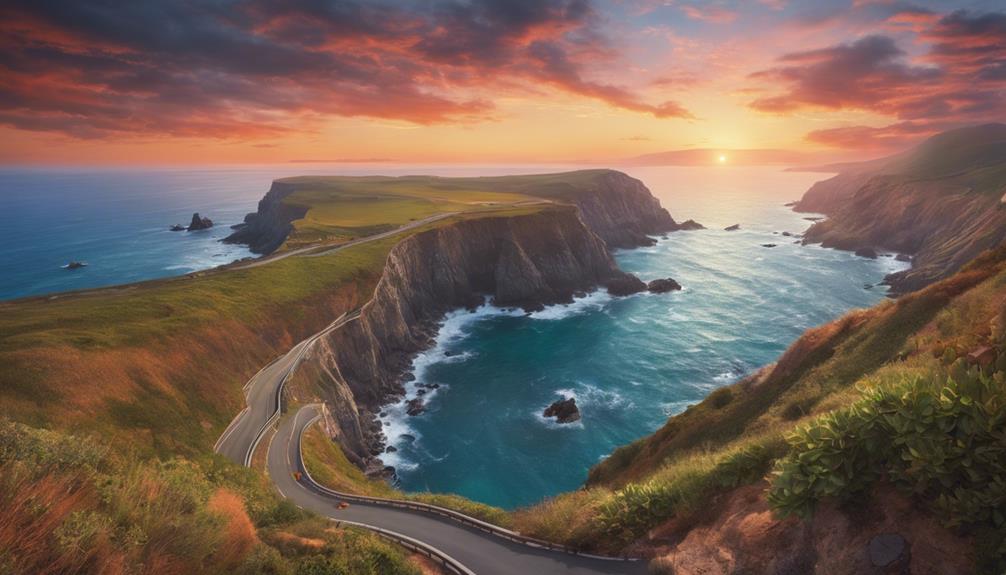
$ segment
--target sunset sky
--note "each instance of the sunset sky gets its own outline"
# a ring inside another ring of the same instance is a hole
[[[777,148],[810,151],[829,160],[882,155],[947,127],[1006,119],[1006,11],[1001,0],[913,3],[885,0],[825,1],[768,0],[739,2],[538,0],[434,1],[263,1],[151,2],[6,0],[0,10],[0,162],[8,164],[163,164],[319,161],[470,162],[600,162],[675,149]]]

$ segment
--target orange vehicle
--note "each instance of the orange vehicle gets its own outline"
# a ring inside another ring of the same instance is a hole
[[[345,509],[349,507],[349,503],[348,503],[344,501],[342,502],[340,502],[337,507],[339,509]]]
[[[299,482],[301,480],[302,476],[301,472],[297,471],[296,470],[293,474],[294,479]]]

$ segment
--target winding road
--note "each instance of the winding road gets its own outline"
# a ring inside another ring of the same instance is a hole
[[[383,504],[355,501],[341,510],[339,504],[347,499],[316,484],[309,476],[301,458],[301,439],[303,432],[321,416],[316,405],[309,405],[282,420],[269,446],[267,468],[280,493],[301,507],[337,521],[378,529],[421,542],[460,563],[467,572],[483,575],[533,574],[537,575],[560,574],[579,575],[642,574],[646,572],[646,562],[601,558],[533,547],[497,536],[468,525],[423,511],[396,508]],[[295,478],[294,472],[300,472],[300,480]]]
[[[239,413],[225,430],[214,446],[214,450],[243,465],[248,466],[256,447],[270,424],[279,416],[281,391],[288,377],[294,372],[307,351],[315,341],[327,333],[359,318],[359,310],[341,316],[321,331],[300,342],[284,355],[278,358],[259,371],[244,387],[247,407]]]

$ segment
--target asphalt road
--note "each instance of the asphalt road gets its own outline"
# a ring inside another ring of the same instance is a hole
[[[619,574],[646,574],[646,561],[630,562],[592,558],[531,547],[504,539],[443,517],[420,511],[393,508],[376,504],[353,502],[345,509],[338,509],[339,499],[321,490],[307,478],[300,453],[300,440],[304,429],[317,420],[318,410],[315,405],[302,407],[296,414],[283,419],[269,446],[267,465],[270,476],[281,493],[299,506],[335,520],[343,520],[380,528],[418,540],[450,556],[478,575],[544,575],[557,574],[580,575]],[[295,470],[303,475],[299,481],[294,478]]]
[[[253,450],[268,424],[279,409],[278,399],[281,389],[287,378],[296,368],[306,352],[317,339],[329,332],[359,318],[359,311],[348,314],[344,314],[323,330],[300,342],[288,352],[259,371],[245,386],[247,408],[238,414],[221,436],[213,450],[242,465],[248,465]]]

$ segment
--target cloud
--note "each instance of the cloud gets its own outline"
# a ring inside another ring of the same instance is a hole
[[[721,24],[733,22],[739,14],[735,11],[716,6],[708,6],[682,5],[680,8],[688,18],[705,22]]]
[[[973,14],[962,10],[938,17],[923,10],[898,9],[891,17],[897,22],[911,22],[925,51],[911,60],[889,35],[869,35],[852,43],[787,54],[777,59],[776,66],[751,74],[749,78],[776,89],[774,94],[760,97],[750,102],[750,107],[763,112],[788,114],[807,109],[860,110],[888,116],[898,121],[884,127],[851,126],[812,132],[806,137],[814,142],[843,147],[904,143],[949,127],[1006,117],[1006,13]]]
[[[592,62],[619,57],[601,32],[601,23],[588,0],[440,0],[433,3],[413,1],[227,0],[212,3],[79,1],[40,2],[13,0],[0,7],[0,123],[28,130],[55,131],[81,138],[154,134],[176,136],[253,138],[306,129],[324,116],[364,116],[423,124],[480,121],[494,117],[496,86],[530,90],[544,83],[576,96],[596,99],[613,106],[663,117],[690,117],[689,112],[676,103],[650,104],[628,88],[588,79]]]

